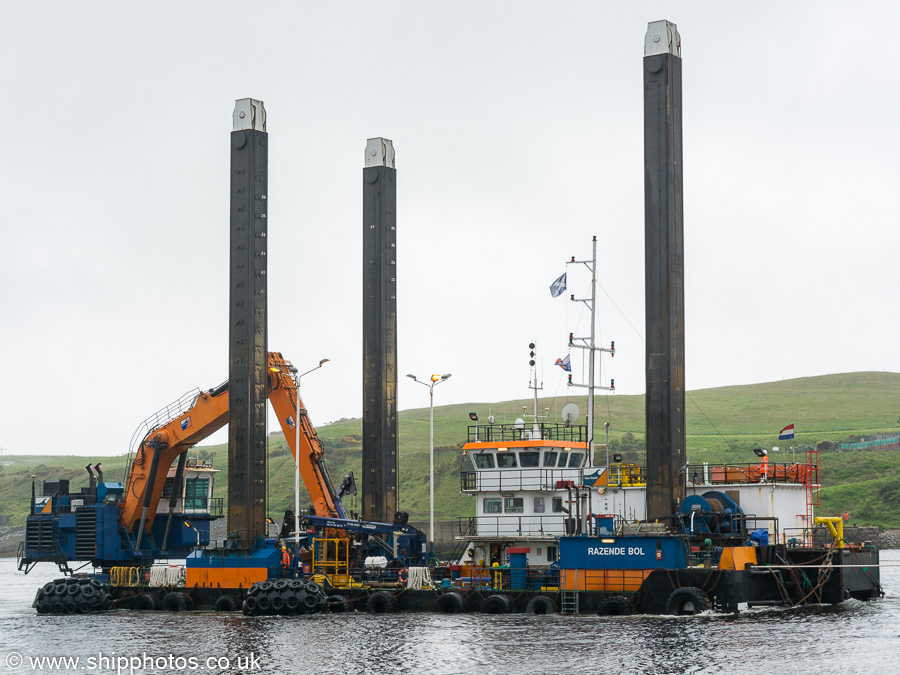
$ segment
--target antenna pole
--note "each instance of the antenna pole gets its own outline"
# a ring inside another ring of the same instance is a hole
[[[596,234],[593,238],[593,253],[591,271],[591,302],[590,313],[591,319],[589,361],[589,379],[587,425],[588,444],[591,464],[594,467],[594,403],[595,381],[595,324],[597,264],[597,239]]]
[[[572,382],[570,374],[568,386],[583,387],[588,388],[587,436],[591,465],[594,466],[594,395],[597,388],[610,391],[615,391],[613,379],[608,387],[603,386],[599,387],[595,384],[595,351],[608,352],[614,355],[614,341],[609,349],[596,346],[595,339],[596,322],[595,317],[597,270],[597,237],[593,235],[593,255],[591,261],[584,260],[576,261],[574,257],[566,264],[583,264],[591,271],[591,298],[577,298],[571,294],[571,300],[575,302],[582,302],[589,308],[591,325],[589,338],[576,337],[570,332],[569,339],[569,347],[589,350],[588,361],[589,376],[588,384],[577,384]],[[576,345],[576,341],[582,343]]]

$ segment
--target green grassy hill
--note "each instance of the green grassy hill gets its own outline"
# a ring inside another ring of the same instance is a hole
[[[839,441],[854,435],[878,432],[897,432],[900,426],[900,374],[867,372],[833,375],[689,392],[687,407],[687,445],[689,462],[755,463],[752,447],[785,446],[777,441],[777,431],[789,423],[796,423],[796,443],[814,446],[821,440]],[[821,513],[825,515],[849,511],[855,523],[900,528],[900,451],[857,451],[826,451],[821,454],[823,497]],[[459,493],[459,467],[471,410],[484,420],[493,412],[497,422],[512,422],[530,400],[490,404],[472,403],[435,408],[435,501],[438,520],[474,515],[473,498]],[[0,514],[11,514],[13,524],[22,524],[27,509],[32,473],[39,479],[69,478],[74,488],[87,484],[84,457],[5,456],[4,461],[13,463],[0,469]],[[428,518],[429,410],[425,408],[400,412],[400,507],[416,519]],[[599,396],[596,401],[597,442],[603,442],[603,423],[610,422],[612,448],[624,454],[624,461],[643,462],[644,396]],[[327,465],[336,483],[351,469],[359,477],[361,462],[361,419],[343,420],[317,429],[326,446]],[[293,462],[280,432],[269,437],[269,512],[277,520],[293,502]],[[191,451],[213,457],[215,466],[224,471],[217,476],[217,496],[226,496],[227,452],[224,446],[203,446]],[[124,456],[102,459],[107,479],[122,480]],[[540,399],[540,408],[549,407],[553,416],[566,400]],[[773,456],[773,461],[790,461],[789,453]],[[346,505],[357,509],[351,498]],[[583,408],[583,396],[576,401]]]

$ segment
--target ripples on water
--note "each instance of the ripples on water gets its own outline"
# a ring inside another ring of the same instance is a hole
[[[900,567],[883,567],[882,580],[888,596],[874,604],[851,601],[841,605],[789,610],[759,609],[735,615],[710,615],[695,617],[635,617],[403,614],[370,616],[365,614],[246,618],[237,613],[199,613],[176,614],[117,611],[108,614],[58,617],[37,615],[30,605],[37,587],[61,575],[49,566],[39,566],[27,577],[15,571],[14,559],[0,559],[0,673],[67,672],[59,670],[32,670],[27,661],[19,670],[10,670],[3,661],[11,650],[26,656],[79,656],[83,665],[90,656],[135,657],[198,657],[203,667],[198,669],[134,669],[135,673],[343,673],[662,673],[830,673],[900,673]],[[210,656],[230,658],[231,667],[207,669],[204,662]],[[900,550],[882,551],[882,563],[900,565]],[[235,661],[256,655],[261,669],[238,668]],[[114,661],[111,668],[80,668],[78,672],[116,673]]]

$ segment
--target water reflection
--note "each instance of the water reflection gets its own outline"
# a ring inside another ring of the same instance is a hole
[[[775,668],[779,675],[827,670],[849,673],[895,672],[900,646],[898,635],[900,568],[884,567],[881,576],[891,595],[877,603],[848,602],[840,606],[824,606],[794,610],[758,609],[735,615],[703,615],[695,617],[633,617],[409,614],[381,615],[352,614],[247,618],[235,613],[185,613],[173,614],[118,611],[108,615],[38,616],[30,606],[36,589],[60,573],[40,567],[26,577],[14,571],[14,560],[0,560],[0,663],[10,649],[34,656],[68,655],[86,657],[102,654],[200,657],[223,656],[231,660],[256,655],[262,668],[257,670],[205,670],[230,674],[241,672],[270,673],[473,673],[754,673]],[[888,551],[882,556],[885,564],[900,564],[900,551]]]

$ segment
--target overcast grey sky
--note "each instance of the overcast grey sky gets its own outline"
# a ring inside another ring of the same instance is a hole
[[[537,339],[546,395],[575,400],[554,360],[567,354],[566,335],[589,330],[583,308],[547,291],[569,257],[589,258],[592,234],[599,240],[600,299],[597,324],[602,341],[616,340],[617,357],[603,360],[602,384],[614,377],[622,395],[644,391],[642,96],[643,41],[647,22],[666,18],[678,25],[683,63],[687,386],[694,389],[850,371],[900,371],[897,253],[900,248],[897,208],[899,89],[892,29],[900,18],[898,3],[747,3],[693,2],[380,2],[6,3],[0,32],[3,150],[0,160],[0,326],[0,446],[8,453],[122,454],[139,422],[193,387],[209,388],[227,378],[229,138],[234,99],[254,96],[267,105],[269,139],[269,345],[305,370],[324,357],[332,362],[303,380],[303,397],[315,423],[361,415],[361,184],[366,138],[392,138],[397,153],[400,409],[427,407],[428,393],[402,374],[453,373],[435,393],[436,404],[500,401],[527,397],[527,342]],[[587,295],[589,275],[571,268],[569,292]],[[573,354],[575,380],[581,379],[580,354]]]

